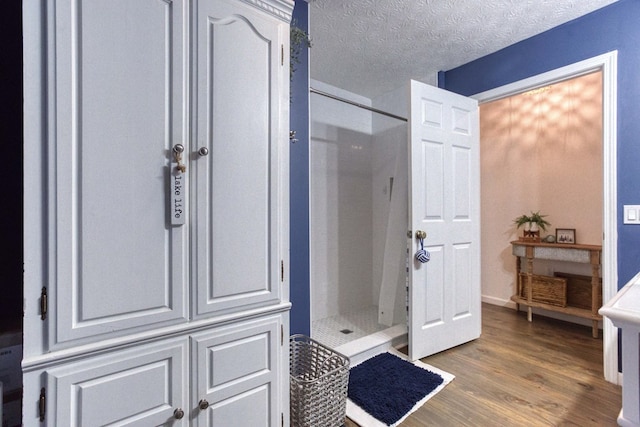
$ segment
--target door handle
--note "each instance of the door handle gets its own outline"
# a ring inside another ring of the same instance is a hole
[[[427,233],[425,231],[417,230],[415,234],[415,237],[418,239],[425,239],[427,235]]]
[[[184,151],[184,146],[181,144],[175,144],[172,150],[177,164],[177,170],[182,173],[186,172],[186,166],[182,161],[182,154]]]

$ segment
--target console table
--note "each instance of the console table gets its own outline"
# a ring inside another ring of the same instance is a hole
[[[552,311],[559,312],[592,320],[592,334],[594,338],[598,338],[598,321],[603,318],[598,313],[602,291],[600,276],[600,262],[602,247],[598,245],[560,244],[520,241],[512,241],[512,254],[517,257],[516,264],[517,293],[510,298],[518,305],[522,304],[528,307],[527,314],[528,320],[532,322],[532,308],[537,307]],[[571,262],[586,263],[591,264],[591,309],[569,306],[560,306],[533,300],[532,296],[533,282],[533,265],[534,259],[540,259]],[[519,278],[520,273],[525,273],[526,277],[522,284]],[[527,286],[523,297],[521,286]],[[526,259],[526,268],[523,268],[522,259]]]

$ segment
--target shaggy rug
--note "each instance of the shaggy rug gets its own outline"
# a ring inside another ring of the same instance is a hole
[[[419,361],[410,362],[404,354],[392,349],[389,353],[382,353],[364,361],[350,369],[347,408],[347,416],[355,422],[364,427],[396,426],[442,389],[455,378],[453,375]]]

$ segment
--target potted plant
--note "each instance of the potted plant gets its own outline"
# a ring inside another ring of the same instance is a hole
[[[539,211],[536,212],[532,212],[530,218],[530,223],[531,225],[530,230],[536,231],[535,230],[540,229],[544,231],[546,231],[548,226],[552,225],[548,222],[548,221],[544,219],[547,215],[541,215]]]
[[[551,225],[545,218],[548,215],[542,215],[538,210],[537,212],[533,212],[529,215],[522,215],[514,219],[514,224],[519,228],[524,226],[524,240],[530,240],[539,241],[540,237],[540,230],[546,231],[547,227]]]

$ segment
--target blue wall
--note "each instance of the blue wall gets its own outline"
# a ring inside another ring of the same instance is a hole
[[[309,184],[309,152],[308,148],[309,138],[309,93],[308,50],[303,48],[300,57],[300,63],[295,65],[296,70],[291,83],[290,129],[296,131],[297,142],[290,144],[290,284],[290,296],[292,304],[291,317],[291,333],[310,335],[309,237],[309,196],[308,192]],[[296,0],[293,15],[293,22],[298,28],[308,31],[308,5],[306,1]]]
[[[494,53],[441,74],[439,84],[448,90],[469,96],[618,49],[618,156],[617,160],[618,176],[618,287],[620,288],[640,270],[640,226],[623,225],[623,204],[640,204],[640,185],[637,181],[640,169],[640,0],[621,0],[609,6]]]

